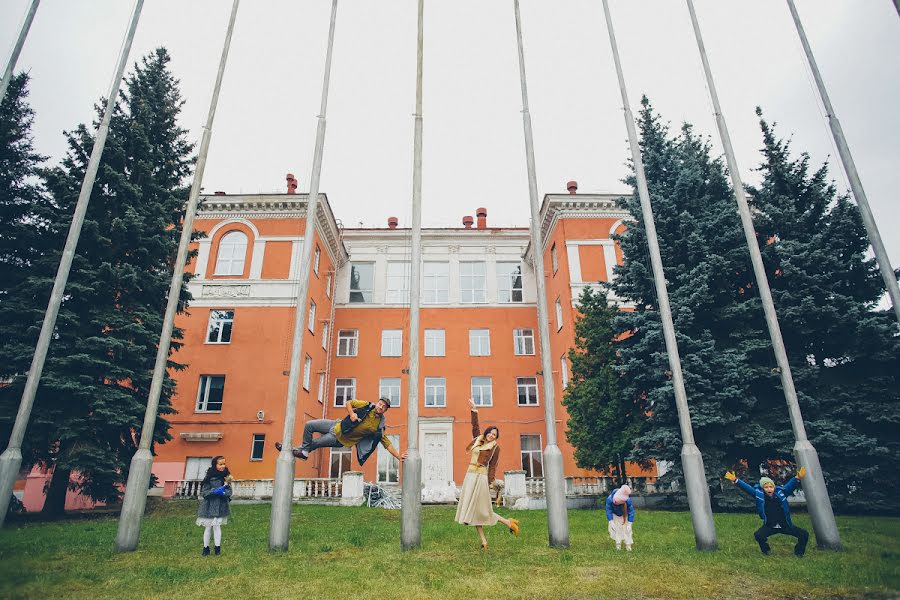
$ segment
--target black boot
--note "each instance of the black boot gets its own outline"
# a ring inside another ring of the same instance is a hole
[[[204,546],[203,550],[202,551],[202,556],[209,556],[210,554],[210,549],[208,546]]]
[[[214,554],[217,556],[219,556],[221,552],[221,546],[215,546],[214,550]]]

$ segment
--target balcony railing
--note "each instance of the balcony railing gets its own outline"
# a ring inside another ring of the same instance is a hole
[[[339,499],[342,495],[342,483],[341,479],[319,478],[301,478],[293,480],[293,499]],[[258,500],[268,500],[273,496],[274,483],[273,479],[252,479],[250,480],[236,480],[232,483],[233,499]],[[195,499],[199,497],[201,484],[200,480],[178,480],[166,482],[163,496],[178,499]]]

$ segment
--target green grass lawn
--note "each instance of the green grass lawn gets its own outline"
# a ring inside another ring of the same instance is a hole
[[[399,546],[399,511],[321,506],[294,506],[289,553],[271,554],[267,548],[269,505],[233,505],[232,521],[223,528],[223,555],[200,557],[202,529],[194,525],[196,503],[186,501],[163,504],[145,519],[139,551],[123,554],[112,551],[117,521],[111,517],[44,523],[12,523],[0,532],[0,598],[302,598],[385,599],[418,598],[490,600],[506,598],[822,598],[845,597],[887,598],[900,596],[900,518],[838,517],[838,526],[846,549],[839,553],[816,550],[813,540],[803,559],[793,557],[791,537],[772,537],[773,555],[761,555],[751,535],[760,522],[754,514],[716,514],[720,551],[713,553],[695,552],[689,514],[639,510],[634,528],[635,552],[616,552],[606,533],[605,515],[600,511],[570,510],[571,549],[557,550],[548,548],[545,512],[500,510],[521,520],[522,536],[514,539],[501,525],[487,529],[491,549],[483,555],[475,530],[453,523],[454,507],[424,508],[422,549],[401,553]],[[796,524],[812,530],[807,514],[795,515]]]

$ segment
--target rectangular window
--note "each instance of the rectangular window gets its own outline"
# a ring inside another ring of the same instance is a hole
[[[557,272],[559,267],[558,262],[557,250],[556,249],[556,244],[554,243],[551,247],[551,256],[552,270],[554,274]]]
[[[541,435],[520,435],[522,468],[526,473],[526,477],[543,477],[542,453],[541,448]]]
[[[400,357],[402,354],[402,330],[383,330],[382,333],[381,356],[388,357]]]
[[[304,364],[303,381],[303,390],[309,391],[310,387],[310,383],[312,364],[312,360],[310,356],[306,355]]]
[[[314,300],[310,299],[310,302],[308,316],[308,329],[311,333],[315,333],[315,327],[316,305]]]
[[[461,303],[482,303],[486,302],[486,271],[484,262],[460,262],[460,281]]]
[[[523,302],[523,289],[522,270],[521,263],[497,263],[498,297],[498,302],[503,303],[519,303]]]
[[[319,249],[318,244],[315,249],[313,267],[315,275],[318,276],[319,272],[319,268],[321,255],[320,247]]]
[[[341,407],[355,398],[356,382],[355,378],[337,378],[335,384],[335,399],[334,403],[336,407]]]
[[[557,331],[561,330],[563,323],[563,318],[562,307],[560,298],[557,298],[555,304],[556,315],[557,323]]]
[[[471,396],[476,406],[492,406],[492,377],[471,377]]]
[[[399,460],[387,451],[383,446],[379,445],[378,453],[377,483],[399,483]],[[388,435],[387,437],[395,448],[399,446],[399,435]]]
[[[449,263],[445,262],[425,262],[423,266],[423,280],[424,286],[423,303],[432,304],[449,303]]]
[[[441,329],[425,329],[425,356],[445,356],[445,330]]]
[[[323,349],[327,350],[327,346],[329,338],[330,324],[329,322],[325,322],[323,325],[321,345]]]
[[[263,455],[265,444],[265,434],[254,434],[252,440],[250,461],[260,461],[263,459]]]
[[[326,384],[325,375],[323,372],[318,375],[318,384],[317,399],[319,403],[323,403],[324,401]]]
[[[331,296],[331,292],[333,277],[332,272],[328,271],[330,272],[327,275],[326,286],[325,293],[326,291],[326,295],[329,299]]]
[[[442,377],[425,377],[425,407],[446,407],[446,379]]]
[[[373,303],[374,278],[374,263],[351,263],[350,290],[349,303]]]
[[[212,456],[208,457],[186,457],[184,480],[187,481],[195,481],[202,480],[211,464]]]
[[[350,357],[357,356],[358,346],[358,330],[354,329],[355,330],[339,330],[338,335],[338,340],[337,357]]]
[[[211,310],[209,318],[207,339],[207,343],[216,344],[225,344],[230,343],[232,333],[234,314],[234,310]]]
[[[199,384],[196,408],[196,412],[220,412],[222,408],[225,375],[201,375]]]
[[[351,470],[351,447],[344,447],[342,448],[331,448],[329,476],[332,479],[341,479],[343,473]]]
[[[518,406],[534,406],[538,404],[538,394],[537,381],[535,377],[516,377],[517,388]]]
[[[490,356],[490,329],[469,329],[469,342],[470,356]]]
[[[535,355],[534,334],[533,329],[518,328],[513,330],[514,336],[514,355]]]
[[[386,398],[390,400],[390,406],[395,407],[399,406],[401,401],[401,382],[400,378],[381,378],[379,384],[379,398]]]
[[[560,368],[562,388],[565,389],[568,387],[569,378],[567,358],[565,354],[561,358]]]
[[[389,262],[387,270],[387,284],[386,303],[399,304],[409,304],[410,266],[410,262]]]

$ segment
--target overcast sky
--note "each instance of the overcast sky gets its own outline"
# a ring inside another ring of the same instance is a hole
[[[424,226],[460,226],[462,217],[485,205],[491,225],[528,226],[529,212],[512,0],[428,0],[425,14],[423,216]],[[339,4],[321,188],[344,226],[385,226],[387,216],[398,216],[403,227],[410,223],[416,27],[416,0],[342,0]],[[241,5],[213,133],[203,190],[249,193],[283,191],[286,171],[298,176],[301,191],[308,190],[331,0],[245,0]],[[618,90],[600,0],[522,0],[525,55],[534,134],[539,194],[565,191],[565,181],[577,179],[580,192],[622,192],[628,149]],[[900,175],[900,19],[891,0],[797,0],[798,8],[893,263],[900,266],[900,209],[896,198]],[[782,136],[792,136],[794,151],[809,151],[816,165],[832,157],[832,175],[841,189],[848,187],[784,0],[696,0],[695,5],[744,181],[755,182],[761,138],[753,108],[759,104]],[[42,0],[17,68],[30,71],[36,149],[57,161],[65,151],[63,131],[92,118],[92,104],[107,91],[133,3],[125,0]],[[685,2],[678,0],[610,0],[633,111],[646,93],[659,113],[676,127],[685,120],[712,137],[716,153],[721,151]],[[229,0],[146,0],[130,63],[159,45],[168,47],[185,101],[182,124],[198,142],[208,106],[231,4]],[[0,51],[5,64],[30,1],[2,0],[0,7]]]

